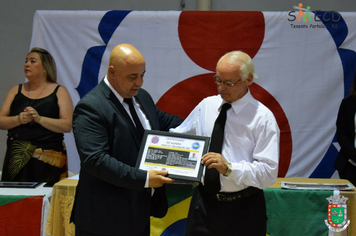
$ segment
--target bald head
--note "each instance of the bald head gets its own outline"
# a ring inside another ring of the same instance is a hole
[[[145,73],[145,60],[141,53],[133,46],[129,44],[120,44],[115,47],[110,54],[108,71],[107,76],[109,82],[116,91],[124,98],[129,98],[136,95],[143,83],[143,77]]]
[[[115,68],[119,69],[124,66],[131,65],[139,64],[141,63],[145,63],[145,60],[143,56],[133,45],[127,44],[119,44],[113,49],[110,55],[109,62],[109,67],[112,66],[117,67]]]

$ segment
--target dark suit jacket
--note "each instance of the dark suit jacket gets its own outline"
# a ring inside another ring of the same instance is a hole
[[[72,220],[79,229],[98,234],[117,235],[141,235],[142,231],[149,226],[149,221],[151,202],[151,195],[149,189],[144,189],[147,172],[136,168],[135,167],[141,142],[136,129],[124,108],[106,84],[102,80],[98,85],[78,102],[74,111],[73,128],[74,136],[81,162],[81,167],[72,214]],[[149,94],[141,88],[136,98],[137,98],[150,122],[152,129],[157,130],[167,131],[172,127],[176,127],[182,122],[181,118],[165,113],[157,108]]]
[[[348,97],[342,100],[339,110],[336,124],[337,128],[337,140],[341,148],[337,158],[334,165],[335,169],[341,172],[345,167],[347,165],[353,165],[347,160],[351,159],[356,163],[356,149],[354,145],[355,135],[355,124],[356,102],[356,98],[352,96],[348,96]]]

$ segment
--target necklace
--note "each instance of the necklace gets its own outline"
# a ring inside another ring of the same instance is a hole
[[[43,92],[47,86],[47,83],[45,83],[45,84],[42,88],[42,89],[33,100],[32,98],[31,100],[30,96],[30,92],[31,88],[30,87],[30,82],[29,84],[28,95],[28,99],[32,101],[28,101],[28,106],[31,106],[34,102],[34,101],[38,99]]]

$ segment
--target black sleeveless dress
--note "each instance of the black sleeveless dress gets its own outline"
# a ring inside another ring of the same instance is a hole
[[[12,129],[8,130],[7,149],[5,156],[2,174],[2,181],[44,182],[46,182],[51,185],[68,176],[67,165],[67,157],[64,143],[63,141],[64,137],[63,133],[52,132],[33,121],[32,122],[18,126]],[[58,85],[52,93],[46,97],[38,99],[30,99],[21,93],[22,84],[20,84],[18,92],[15,96],[10,108],[10,116],[15,116],[23,112],[26,107],[30,106],[37,110],[39,115],[46,117],[59,119],[59,112],[58,99],[56,94],[60,85]]]

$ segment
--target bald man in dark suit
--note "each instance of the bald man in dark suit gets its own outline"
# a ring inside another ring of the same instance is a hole
[[[148,92],[141,88],[145,71],[145,60],[141,53],[134,47],[128,44],[122,44],[115,47],[111,53],[107,75],[97,86],[79,101],[74,111],[73,130],[81,162],[81,167],[72,215],[72,219],[76,227],[76,236],[85,235],[141,235],[148,236],[150,232],[150,223],[149,218],[152,214],[162,218],[167,210],[167,201],[164,189],[164,184],[174,181],[166,176],[168,171],[146,171],[135,168],[142,137],[137,127],[142,125],[146,129],[166,131],[179,125],[183,119],[159,110],[156,106]],[[140,124],[135,124],[134,117],[124,99],[128,99],[132,102]],[[158,209],[153,208],[151,188],[155,188],[155,195],[158,199],[154,206]]]

